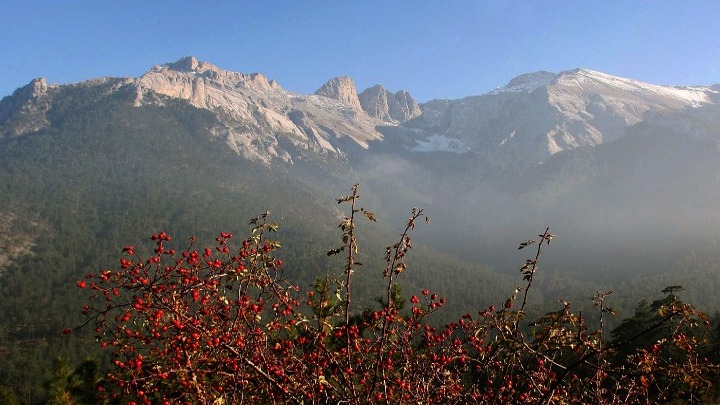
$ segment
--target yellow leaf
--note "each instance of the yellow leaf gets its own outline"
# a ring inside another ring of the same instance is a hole
[[[378,222],[377,221],[375,218],[373,213],[369,211],[364,211],[364,215],[370,220],[374,222]]]

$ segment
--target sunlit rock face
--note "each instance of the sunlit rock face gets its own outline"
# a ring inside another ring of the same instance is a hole
[[[348,77],[338,77],[330,80],[326,83],[314,93],[315,95],[322,96],[337,100],[357,111],[361,111],[362,110],[354,81]]]
[[[419,131],[418,145],[426,145],[429,139],[445,139],[435,143],[443,147],[451,141],[483,156],[491,156],[500,160],[536,164],[561,151],[602,144],[622,137],[630,127],[644,121],[651,116],[655,117],[688,109],[717,108],[718,89],[704,86],[684,87],[654,85],[630,79],[621,78],[586,69],[578,69],[557,74],[540,72],[523,75],[485,95],[468,97],[457,100],[434,100],[421,105],[422,115],[407,124]],[[426,146],[422,150],[432,150]]]
[[[138,78],[96,79],[71,85],[48,85],[44,79],[37,79],[0,102],[1,136],[16,136],[37,131],[49,125],[47,114],[56,95],[75,89],[94,89],[88,93],[96,98],[122,91],[132,96],[134,105],[162,105],[179,100],[214,113],[218,124],[209,130],[210,136],[221,139],[241,157],[268,164],[278,159],[290,163],[305,159],[344,159],[351,150],[361,151],[369,148],[373,142],[385,142],[381,127],[405,128],[411,136],[402,144],[409,151],[432,152],[474,153],[480,159],[490,159],[502,166],[526,166],[541,163],[558,152],[600,145],[623,137],[628,128],[648,120],[674,116],[680,111],[717,111],[720,91],[719,87],[684,87],[655,85],[584,69],[578,69],[559,73],[539,72],[521,75],[489,93],[455,100],[433,100],[419,105],[407,91],[391,92],[381,85],[375,85],[359,93],[351,77],[339,77],[329,80],[312,95],[291,92],[259,73],[250,74],[228,71],[190,56],[171,63],[155,66]],[[707,125],[695,125],[688,121],[672,124],[673,118],[667,118],[665,123],[697,137],[715,137]]]
[[[359,93],[352,79],[342,77],[329,80],[313,95],[291,92],[263,75],[228,71],[190,56],[171,63],[155,66],[138,78],[101,78],[68,85],[54,85],[38,78],[0,101],[0,143],[17,146],[38,133],[49,140],[78,133],[87,137],[78,144],[108,145],[112,152],[98,159],[108,163],[122,155],[114,147],[117,138],[143,132],[142,118],[162,115],[164,122],[152,121],[159,128],[189,128],[196,151],[217,150],[245,166],[270,168],[330,183],[323,175],[346,176],[341,182],[357,181],[382,190],[399,190],[409,196],[407,205],[423,204],[438,211],[458,214],[457,225],[467,225],[471,217],[512,231],[511,221],[522,222],[527,200],[534,208],[547,210],[536,218],[554,218],[568,226],[600,227],[614,220],[625,225],[643,214],[647,224],[655,224],[646,200],[663,201],[661,218],[677,217],[676,225],[688,224],[687,229],[714,222],[705,219],[717,215],[717,207],[701,208],[716,202],[720,143],[720,85],[680,87],[655,85],[584,69],[556,73],[540,72],[521,75],[491,92],[454,100],[432,100],[419,105],[406,91],[392,92],[378,84]],[[102,126],[89,119],[88,113],[101,116]],[[516,207],[510,218],[504,214],[510,205]],[[127,118],[137,112],[140,120]],[[683,202],[667,197],[682,196]],[[194,120],[183,119],[192,112]]]
[[[18,89],[10,96],[4,98],[0,103],[0,123],[6,123],[11,125],[3,125],[0,129],[0,137],[5,136],[15,136],[31,132],[35,132],[49,124],[46,113],[50,106],[48,94],[48,86],[45,78],[38,78],[33,80],[27,85]]]
[[[211,64],[189,57],[170,64],[156,66],[137,80],[137,104],[158,102],[154,95],[159,95],[186,100],[195,106],[216,112],[223,126],[213,129],[217,136],[224,137],[231,148],[247,158],[268,163],[277,157],[289,162],[312,155],[342,157],[345,152],[340,145],[348,145],[338,141],[345,138],[361,148],[367,148],[369,142],[383,137],[374,129],[378,122],[362,112],[352,80],[345,78],[333,79],[314,95],[303,95],[287,91],[275,82],[258,73],[248,74],[223,70]]]
[[[384,122],[391,123],[401,123],[421,115],[420,107],[408,92],[402,90],[393,94],[382,86],[378,84],[365,90],[358,96],[363,110],[369,115]]]

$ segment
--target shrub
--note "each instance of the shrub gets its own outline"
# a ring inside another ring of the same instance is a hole
[[[606,303],[609,293],[599,292],[595,299],[600,328],[590,330],[585,319],[589,314],[574,313],[570,302],[532,322],[525,319],[525,310],[542,251],[554,237],[547,229],[535,239],[524,241],[519,248],[535,248],[521,268],[524,282],[503,304],[469,313],[443,327],[434,327],[426,318],[443,307],[446,300],[425,289],[409,297],[409,309],[403,309],[399,279],[411,271],[405,259],[412,247],[410,235],[420,221],[430,222],[422,209],[413,209],[399,240],[386,249],[386,290],[379,309],[362,311],[352,307],[352,280],[359,248],[355,232],[358,218],[375,219],[373,213],[358,206],[357,184],[350,195],[338,199],[350,211],[340,222],[341,244],[327,254],[343,254],[346,266],[339,278],[319,279],[309,292],[289,283],[284,276],[286,266],[275,255],[282,245],[272,237],[279,227],[269,221],[269,212],[252,219],[250,236],[237,242],[233,234],[221,232],[212,248],[197,249],[193,238],[185,249],[173,250],[171,237],[163,232],[151,236],[155,253],[143,259],[132,246],[125,247],[118,268],[88,275],[76,285],[93,293],[83,312],[97,334],[97,342],[112,351],[111,371],[97,389],[101,402],[221,404],[240,403],[413,403],[651,403],[672,401],[699,402],[713,397],[718,366],[706,358],[708,323],[704,314],[674,298],[656,303],[655,313],[622,338],[603,342],[603,317],[614,311]]]

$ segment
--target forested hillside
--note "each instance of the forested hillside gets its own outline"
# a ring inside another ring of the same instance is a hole
[[[77,291],[77,281],[105,270],[117,270],[123,247],[132,246],[141,258],[153,253],[147,238],[162,231],[171,236],[177,253],[191,246],[212,246],[220,232],[248,236],[250,218],[265,213],[279,226],[277,258],[282,261],[282,277],[305,292],[323,285],[322,280],[344,279],[346,258],[326,254],[338,244],[338,223],[346,214],[336,199],[359,182],[359,203],[376,221],[358,222],[353,231],[359,245],[353,276],[353,304],[347,318],[359,319],[388,305],[385,250],[396,243],[414,207],[422,208],[430,223],[415,231],[407,266],[392,293],[398,307],[427,288],[445,299],[441,310],[425,313],[428,327],[437,327],[495,305],[501,318],[518,309],[504,306],[513,294],[523,294],[525,254],[516,247],[551,226],[556,237],[545,253],[518,322],[499,321],[493,326],[512,325],[516,333],[532,333],[531,322],[568,301],[578,313],[592,313],[598,292],[611,292],[605,302],[618,316],[583,317],[583,328],[604,328],[599,341],[608,343],[634,320],[646,324],[652,312],[676,302],[692,303],[713,316],[720,307],[718,284],[720,165],[717,91],[707,87],[677,88],[649,85],[583,70],[543,75],[542,84],[516,80],[494,93],[457,100],[435,100],[418,106],[405,92],[392,93],[376,86],[358,95],[351,79],[333,79],[316,95],[293,94],[261,76],[228,72],[191,57],[157,67],[138,79],[102,79],[59,87],[37,79],[0,102],[0,337],[0,394],[27,403],[42,403],[73,388],[80,397],[111,367],[107,351],[99,350],[92,328],[80,328],[87,297]],[[343,301],[342,282],[329,294]],[[692,309],[674,316],[702,317]],[[578,89],[572,80],[593,83]],[[713,347],[702,352],[712,359]]]
[[[147,236],[161,229],[187,241],[193,235],[200,241],[210,242],[218,228],[239,233],[246,230],[249,218],[268,209],[275,220],[282,224],[283,258],[291,264],[286,276],[300,285],[309,286],[319,277],[339,271],[342,265],[324,254],[334,243],[337,211],[331,205],[350,174],[339,172],[322,183],[312,182],[312,165],[307,171],[289,172],[286,167],[267,167],[237,158],[207,135],[206,128],[212,125],[214,117],[207,112],[179,103],[164,107],[134,107],[122,93],[104,97],[101,102],[84,88],[72,89],[49,113],[53,127],[26,136],[0,139],[0,206],[7,223],[8,251],[14,253],[0,272],[1,311],[0,330],[3,364],[0,370],[0,385],[13,388],[25,403],[42,402],[57,359],[66,358],[73,366],[86,357],[94,358],[101,355],[89,345],[91,337],[80,332],[77,340],[62,339],[61,330],[79,324],[83,298],[72,288],[79,277],[116,265],[118,252],[125,244],[141,245]],[[468,289],[459,293],[460,300],[484,304],[501,298],[500,291],[478,294],[487,285],[510,286],[509,278],[493,274],[482,266],[463,262],[449,255],[437,255],[428,249],[415,259],[424,264],[408,287],[431,284],[448,292],[455,288],[455,279],[467,280]],[[362,231],[378,236],[367,239],[368,268],[376,267],[392,234],[382,225]],[[360,273],[358,287],[365,299],[357,303],[372,307],[381,280]],[[459,304],[454,312],[463,310]]]

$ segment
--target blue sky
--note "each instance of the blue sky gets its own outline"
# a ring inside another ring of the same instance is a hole
[[[545,70],[555,72],[582,67],[653,83],[683,85],[720,83],[720,1],[422,1],[202,1],[0,1],[0,98],[36,77],[45,76],[50,83],[71,83],[102,76],[139,76],[153,66],[191,55],[225,69],[247,73],[261,72],[292,92],[311,93],[332,77],[343,75],[353,77],[360,91],[379,82],[392,91],[407,89],[418,101],[483,94],[523,73]]]

